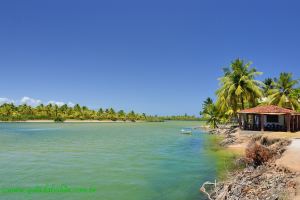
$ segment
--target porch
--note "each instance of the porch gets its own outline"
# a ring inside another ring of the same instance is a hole
[[[300,114],[292,110],[287,109],[276,106],[260,106],[244,110],[239,112],[239,125],[242,130],[259,131],[271,131],[276,132],[274,131],[287,132],[295,132],[300,131]]]

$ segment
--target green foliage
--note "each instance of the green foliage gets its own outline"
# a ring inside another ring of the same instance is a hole
[[[202,120],[202,119],[193,115],[192,116],[190,115],[184,114],[186,115],[177,115],[169,116],[159,117],[163,120],[171,120],[186,121],[198,121]]]
[[[58,122],[64,122],[66,120],[60,116],[58,116],[54,119],[54,122],[60,123]]]
[[[150,117],[152,116],[146,118],[147,123],[148,122],[164,122],[165,121],[163,117]]]
[[[267,78],[262,82],[264,83],[263,88],[265,98],[266,97],[269,95],[270,89],[271,91],[274,87],[274,80],[271,78]]]
[[[245,166],[236,162],[237,159],[242,157],[242,152],[234,152],[230,150],[227,148],[222,147],[219,145],[220,143],[224,138],[220,136],[216,135],[206,135],[207,139],[204,145],[205,149],[208,153],[210,155],[216,158],[216,170],[218,174],[217,174],[219,179],[224,180],[226,179],[229,174],[229,172],[231,172],[243,169]]]
[[[207,124],[212,128],[217,128],[219,123],[221,122],[221,117],[222,119],[221,113],[218,107],[216,106],[211,98],[208,98],[204,101],[203,105],[203,109],[200,113],[203,117],[203,119],[205,119]]]
[[[216,91],[217,97],[217,105],[221,112],[228,117],[236,117],[238,110],[243,109],[250,106],[253,107],[257,105],[257,100],[263,96],[262,88],[265,84],[253,78],[263,73],[257,71],[255,68],[250,68],[251,64],[250,62],[245,64],[243,60],[237,59],[231,64],[230,68],[224,68],[224,76],[220,78],[220,88]]]
[[[202,112],[201,110],[200,115],[204,115],[207,111],[207,110],[209,107],[209,106],[213,104],[213,100],[209,97],[203,102],[202,108]]]
[[[275,78],[272,87],[273,88],[269,90],[268,94],[269,94],[268,98],[270,102],[270,104],[279,106],[295,110],[298,110],[300,107],[299,101],[300,97],[299,92],[299,88],[296,88],[299,82],[298,80],[294,80],[291,73],[281,73],[279,77],[279,79]]]
[[[113,108],[105,109],[105,110],[101,108],[97,111],[88,108],[88,107],[77,104],[73,107],[66,105],[59,106],[50,104],[46,105],[46,106],[42,104],[35,107],[32,107],[25,104],[23,105],[16,106],[13,104],[4,104],[0,106],[0,121],[14,121],[37,120],[53,120],[57,122],[62,122],[66,119],[87,120],[94,120],[131,121],[133,122],[138,121],[143,121],[160,122],[166,119],[177,120],[187,120],[196,119],[195,117],[187,116],[189,115],[182,116],[162,117],[146,115],[145,113],[140,114],[133,111],[127,113],[123,110],[116,112]]]
[[[260,104],[267,105],[277,105],[286,108],[296,110],[300,112],[300,95],[299,80],[294,80],[291,73],[281,73],[278,79],[267,78],[262,82],[255,79],[258,75],[263,74],[254,68],[250,68],[251,63],[247,63],[245,64],[243,60],[237,59],[232,62],[230,68],[224,68],[224,76],[219,79],[220,83],[220,88],[216,91],[217,99],[215,105],[211,98],[207,98],[202,105],[202,110],[200,114],[214,129],[218,123],[226,123],[236,119],[238,111],[245,108],[254,107]]]

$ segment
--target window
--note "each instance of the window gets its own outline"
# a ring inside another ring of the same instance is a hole
[[[278,123],[279,121],[279,116],[275,115],[267,115],[267,123]]]

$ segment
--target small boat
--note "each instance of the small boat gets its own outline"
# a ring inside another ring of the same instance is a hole
[[[182,128],[181,130],[181,134],[192,134],[192,129],[190,128]]]

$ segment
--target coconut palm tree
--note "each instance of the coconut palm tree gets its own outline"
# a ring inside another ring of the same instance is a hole
[[[205,122],[211,126],[209,127],[216,129],[214,128],[218,128],[218,124],[221,122],[220,113],[217,106],[213,103],[209,105],[203,113],[204,118],[208,121]]]
[[[136,121],[136,115],[134,111],[132,111],[127,114],[127,119],[131,121]]]
[[[121,109],[118,113],[118,118],[121,120],[125,121],[126,119],[126,113],[122,110]]]
[[[265,84],[253,78],[263,73],[257,71],[255,68],[250,68],[251,63],[247,63],[245,64],[243,60],[238,59],[231,63],[230,68],[224,68],[224,76],[218,80],[220,80],[220,87],[216,93],[218,98],[217,101],[217,105],[222,112],[227,112],[232,113],[233,116],[236,116],[236,114],[239,109],[243,109],[247,106],[255,106],[257,103],[257,99],[263,96],[261,88]]]
[[[104,111],[101,107],[98,111],[90,109],[86,106],[81,106],[77,103],[74,107],[70,107],[66,104],[59,106],[56,104],[50,104],[46,105],[41,104],[35,107],[25,104],[16,106],[12,103],[8,104],[9,103],[5,103],[0,106],[0,121],[3,120],[7,121],[16,120],[42,119],[54,119],[54,121],[61,122],[67,119],[100,119],[121,120],[126,121],[126,119],[133,121],[140,120],[147,120],[148,116],[144,113],[142,114],[136,113],[133,111],[127,114],[122,110],[116,112],[113,108],[107,109]],[[156,121],[161,120],[157,117],[151,117]]]
[[[202,105],[202,111],[200,111],[200,115],[203,115],[206,111],[208,107],[212,104],[213,104],[213,102],[212,98],[208,97],[209,98],[206,98]]]
[[[269,95],[269,91],[275,87],[273,87],[274,85],[274,80],[271,78],[266,78],[263,82],[264,84],[263,89],[265,98],[266,97]]]
[[[296,87],[299,82],[298,80],[293,80],[293,77],[291,73],[281,73],[279,77],[279,79],[275,79],[273,85],[274,88],[269,91],[270,95],[269,93],[270,104],[292,109],[297,110],[300,106],[297,95],[297,91]]]

